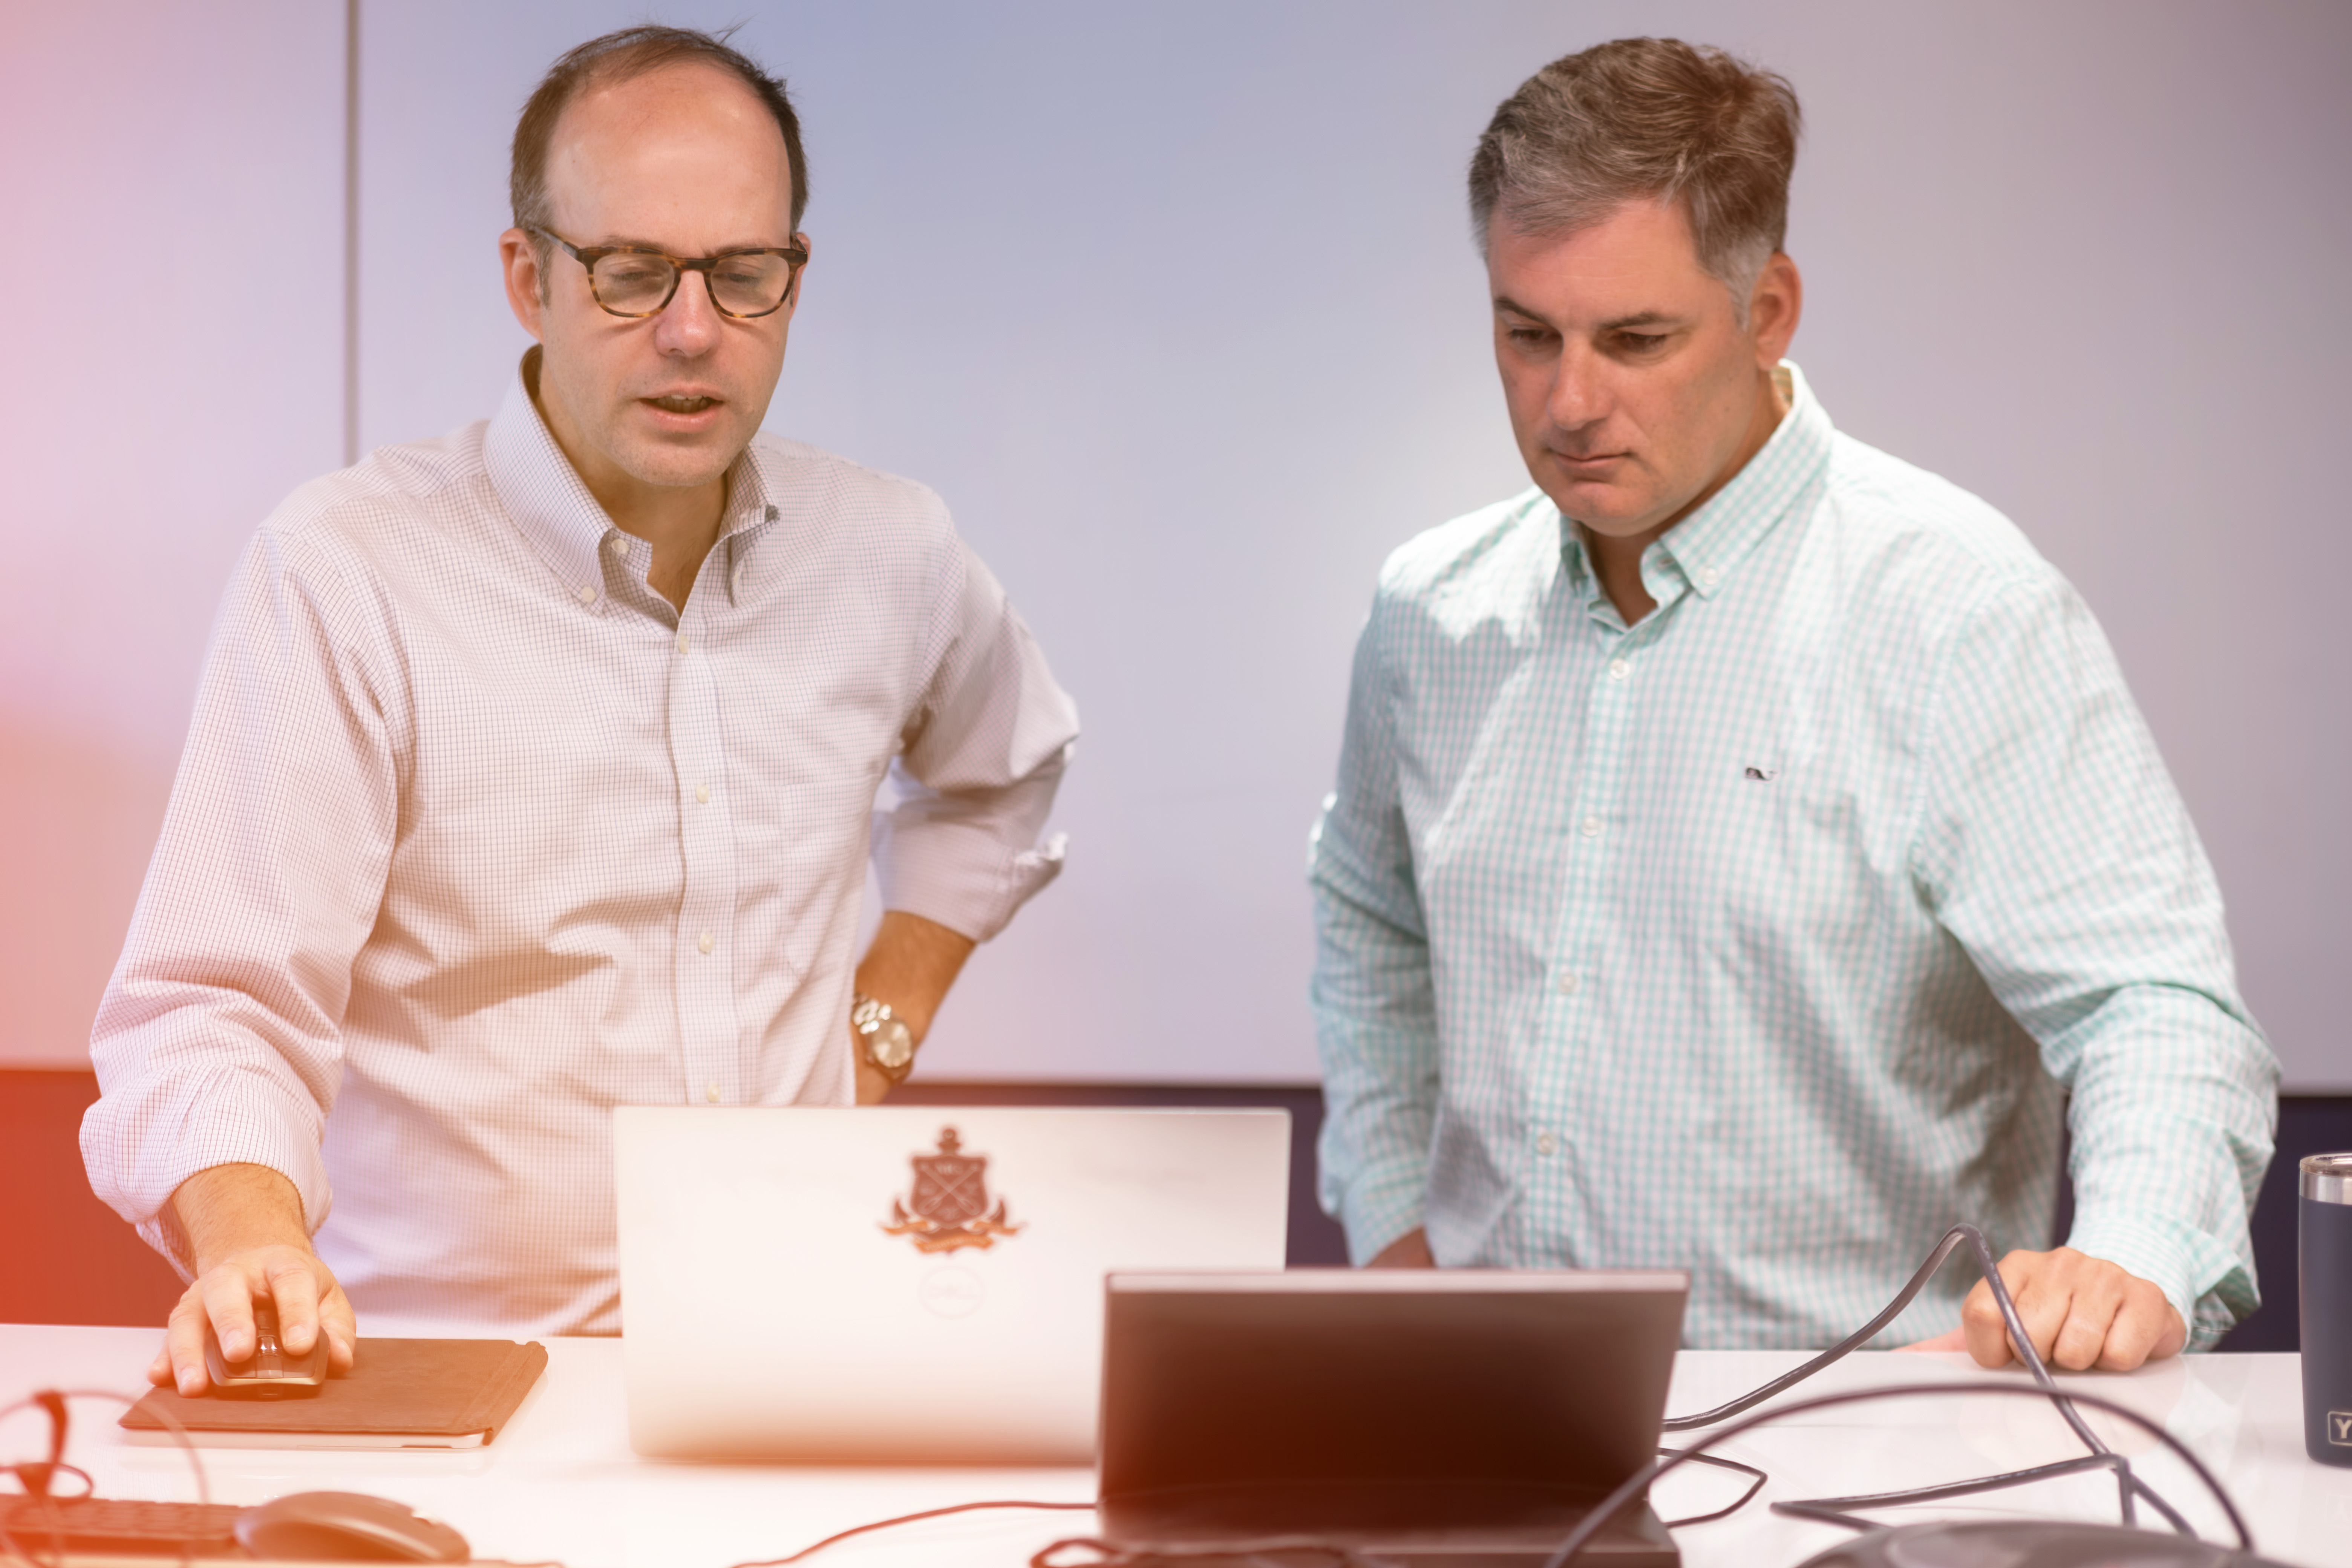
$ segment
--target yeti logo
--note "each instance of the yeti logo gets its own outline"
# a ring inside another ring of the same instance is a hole
[[[2329,1442],[2336,1446],[2352,1447],[2352,1412],[2330,1411],[2327,1415]]]

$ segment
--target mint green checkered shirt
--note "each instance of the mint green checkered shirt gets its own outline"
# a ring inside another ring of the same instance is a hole
[[[2062,1123],[2071,1102],[2077,1212],[2069,1243],[2160,1285],[2204,1346],[2257,1305],[2247,1215],[2273,1147],[2277,1064],[2237,992],[2215,879],[2106,643],[2081,599],[2003,516],[1950,484],[1839,434],[1791,365],[1792,408],[1765,448],[1717,496],[1645,551],[1641,571],[1657,609],[1629,629],[1601,589],[1574,531],[1538,490],[1444,524],[1405,544],[1387,563],[1357,655],[1341,764],[1309,852],[1319,936],[1312,995],[1326,1079],[1321,1193],[1361,1262],[1417,1225],[1443,1266],[1682,1268],[1693,1276],[1685,1342],[1699,1348],[1822,1345],[1880,1310],[1949,1224],[1975,1220],[2000,1250],[2049,1246]],[[1949,1268],[1885,1336],[1896,1343],[1952,1329],[1971,1272]]]

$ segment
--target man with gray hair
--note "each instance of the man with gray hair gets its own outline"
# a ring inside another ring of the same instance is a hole
[[[1803,296],[1782,237],[1801,114],[1789,83],[1709,47],[1630,38],[1554,61],[1499,107],[1470,165],[1471,211],[1491,287],[1496,358],[1531,489],[1413,539],[1388,561],[1358,650],[1341,762],[1310,853],[1319,941],[1312,992],[1327,1080],[1322,1192],[1360,1264],[1686,1268],[1693,1277],[1685,1338],[1696,1346],[1824,1345],[1874,1315],[1950,1224],[1983,1225],[2037,1350],[2060,1366],[2124,1368],[2213,1341],[2257,1304],[2247,1214],[2272,1148],[2277,1065],[2237,992],[2214,877],[2107,647],[2081,599],[2004,517],[1958,488],[1839,434],[1786,353]],[[1989,1366],[2011,1353],[1988,1289],[1942,1279],[1890,1331],[1967,1348]],[[2064,1246],[2049,1246],[2062,1125],[2071,1117],[2076,1216]]]

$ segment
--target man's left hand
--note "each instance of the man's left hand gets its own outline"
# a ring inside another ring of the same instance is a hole
[[[2108,1261],[2063,1247],[2046,1252],[2013,1250],[2000,1261],[2000,1272],[2036,1353],[2046,1364],[2072,1372],[2091,1369],[2122,1372],[2178,1353],[2187,1342],[2187,1325],[2158,1287]],[[1963,1303],[1961,1330],[1906,1348],[1921,1351],[1967,1350],[1981,1367],[1999,1368],[2012,1361],[2012,1347],[1989,1283],[1979,1280]]]
[[[854,975],[856,992],[886,1002],[898,1019],[907,1025],[918,1047],[925,1038],[935,1015],[976,944],[959,931],[903,910],[886,910],[874,940]],[[849,1031],[856,1073],[856,1102],[862,1106],[881,1103],[896,1087],[887,1076],[867,1062],[855,1029]]]
[[[866,1060],[853,1033],[853,1049],[856,1053],[856,1104],[862,1106],[880,1104],[896,1087],[887,1076]]]

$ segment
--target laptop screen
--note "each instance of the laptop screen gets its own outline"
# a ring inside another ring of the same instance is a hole
[[[1331,1271],[1254,1275],[1116,1275],[1108,1282],[1100,1484],[1106,1508],[1219,1497],[1213,1510],[1291,1528],[1360,1521],[1367,1508],[1390,1516],[1473,1513],[1518,1499],[1554,1505],[1596,1499],[1649,1463],[1655,1451],[1687,1288],[1686,1276],[1669,1272]]]

